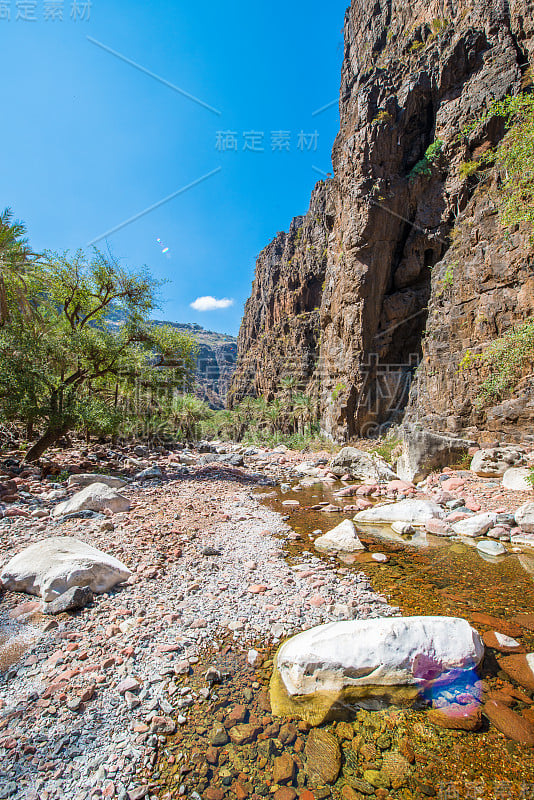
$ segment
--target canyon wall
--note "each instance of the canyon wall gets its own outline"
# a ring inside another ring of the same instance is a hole
[[[408,4],[392,0],[353,0],[345,19],[345,45],[340,98],[341,126],[333,150],[334,178],[316,186],[308,215],[294,219],[288,234],[280,234],[260,255],[238,342],[238,364],[231,391],[232,403],[249,393],[273,396],[293,360],[302,388],[317,397],[324,431],[337,441],[374,434],[403,418],[435,430],[517,438],[534,435],[534,389],[531,367],[511,397],[482,408],[474,401],[486,373],[476,359],[465,369],[466,353],[479,353],[514,326],[534,315],[534,250],[528,229],[520,226],[510,232],[502,227],[494,198],[500,177],[488,169],[483,180],[460,169],[503,139],[503,119],[494,118],[465,134],[466,126],[481,118],[491,102],[532,87],[530,67],[534,46],[534,4],[529,1],[414,0]]]

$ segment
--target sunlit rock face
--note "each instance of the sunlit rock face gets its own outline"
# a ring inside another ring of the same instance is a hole
[[[484,655],[484,646],[479,635],[466,620],[458,618],[422,617],[398,617],[330,623],[313,628],[290,639],[278,650],[275,673],[271,686],[271,703],[276,716],[291,713],[316,725],[328,718],[343,716],[352,704],[373,708],[389,703],[403,705],[433,694],[440,687],[452,685],[472,674]]]
[[[316,185],[308,215],[294,219],[288,233],[279,234],[260,255],[239,338],[237,372],[232,386],[233,398],[260,393],[273,397],[282,376],[293,370],[303,388],[317,400],[324,432],[339,441],[380,431],[381,424],[399,421],[407,408],[407,418],[429,430],[454,433],[482,430],[520,438],[534,429],[534,380],[526,375],[513,397],[480,409],[475,399],[486,376],[478,361],[470,369],[459,369],[467,350],[476,353],[534,312],[533,246],[526,225],[507,235],[501,223],[492,194],[498,177],[490,173],[482,186],[476,178],[462,177],[461,165],[475,160],[503,138],[504,128],[498,120],[479,126],[464,138],[459,134],[484,113],[489,101],[520,92],[529,83],[528,70],[534,49],[533,19],[528,0],[506,3],[429,0],[372,0],[352,0],[345,19],[345,46],[340,95],[340,130],[333,148],[334,177]],[[437,143],[431,165],[420,165],[428,148]]]

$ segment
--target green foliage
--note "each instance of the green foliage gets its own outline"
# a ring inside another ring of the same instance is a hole
[[[454,262],[447,265],[445,273],[443,278],[441,284],[443,288],[447,288],[453,285],[454,281],[454,271],[457,266],[458,268],[458,262]]]
[[[449,19],[445,18],[434,18],[431,24],[433,35],[438,36],[444,33],[448,28],[450,23]]]
[[[398,437],[391,436],[380,440],[378,445],[372,448],[371,452],[376,454],[382,458],[388,463],[392,463],[394,451],[401,445],[401,441]]]
[[[391,124],[395,121],[393,116],[388,112],[384,110],[381,110],[372,121],[372,124]]]
[[[332,400],[335,402],[341,394],[347,391],[347,386],[343,383],[338,383],[335,387],[332,393]]]
[[[172,399],[166,417],[169,424],[179,430],[183,438],[187,440],[192,441],[199,439],[201,435],[201,424],[211,418],[214,413],[210,408],[208,404],[193,394],[187,393],[186,394],[177,396]]]
[[[410,173],[410,179],[413,180],[421,176],[430,177],[432,173],[432,167],[443,151],[444,142],[437,138],[427,149],[423,158],[415,164]]]
[[[509,229],[522,222],[534,224],[534,94],[523,93],[515,97],[508,96],[501,101],[493,102],[482,117],[471,122],[461,131],[461,137],[466,138],[494,117],[501,117],[504,121],[506,133],[500,143],[484,155],[479,163],[486,165],[494,165],[501,177],[501,182],[495,195],[502,224]]]
[[[9,243],[2,251],[2,284],[0,294],[5,306],[0,325],[0,409],[7,420],[23,423],[31,436],[35,425],[41,427],[42,435],[26,455],[28,459],[38,458],[46,449],[73,428],[98,435],[117,434],[123,422],[136,416],[156,414],[177,386],[191,384],[196,358],[196,348],[191,339],[169,326],[153,326],[147,317],[155,306],[156,283],[146,271],[128,272],[112,257],[95,250],[89,258],[81,250],[74,255],[47,253],[40,257],[31,257],[20,227],[10,242],[5,229],[10,220],[4,214],[0,239]]]
[[[534,467],[533,467],[529,470],[529,474],[528,474],[526,479],[529,484],[534,488]]]
[[[477,407],[481,408],[492,402],[499,402],[509,397],[522,376],[525,368],[534,363],[534,317],[513,329],[487,347],[483,353],[474,355],[468,350],[460,363],[460,369],[465,370],[478,365],[486,368],[488,376],[484,381],[475,402]]]
[[[464,180],[476,174],[479,170],[481,165],[481,161],[471,160],[462,163],[459,167],[458,172],[460,178]]]
[[[412,42],[409,48],[409,52],[414,53],[418,52],[419,51],[424,48],[425,44],[421,41],[415,40],[417,41]]]

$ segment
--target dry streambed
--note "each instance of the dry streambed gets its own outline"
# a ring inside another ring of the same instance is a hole
[[[298,537],[275,512],[259,504],[250,489],[260,479],[239,468],[240,455],[230,456],[230,465],[198,465],[198,455],[184,454],[141,460],[125,458],[120,466],[138,479],[118,489],[126,505],[75,518],[53,515],[74,491],[42,481],[37,474],[10,479],[11,503],[0,526],[6,560],[38,540],[55,536],[76,537],[118,559],[132,572],[126,583],[100,595],[82,611],[43,617],[39,602],[9,592],[3,593],[2,688],[0,700],[0,797],[26,798],[184,796],[214,800],[274,795],[276,800],[366,796],[410,798],[434,795],[446,782],[460,777],[459,796],[469,796],[471,781],[484,780],[488,792],[504,769],[515,788],[534,778],[531,750],[521,743],[532,727],[528,713],[533,699],[519,668],[485,662],[476,680],[439,699],[432,714],[390,708],[382,712],[359,711],[355,720],[311,729],[306,721],[273,718],[267,690],[273,669],[273,646],[288,635],[331,620],[381,617],[399,613],[373,592],[365,575],[303,545],[287,562],[284,539],[293,545]],[[352,498],[352,491],[316,509],[329,530],[341,511],[365,511],[378,497],[398,501],[425,496],[405,484],[389,482]],[[443,508],[463,508],[463,519],[484,509],[468,476],[454,486],[449,475],[428,482],[428,489]],[[255,471],[279,478],[304,459],[290,454],[249,453]],[[452,725],[443,705],[470,705],[473,692],[485,697],[489,714],[482,718],[479,709],[462,724]],[[505,620],[486,619],[489,654],[502,652]],[[333,483],[324,458],[300,469],[302,474]],[[485,505],[503,515],[502,496],[486,487]],[[500,541],[513,538],[512,522],[505,522]],[[532,622],[525,618],[515,625],[520,637]],[[294,499],[284,507],[291,513],[300,507]],[[465,732],[468,727],[482,728],[477,735]],[[467,483],[468,496],[459,501]]]

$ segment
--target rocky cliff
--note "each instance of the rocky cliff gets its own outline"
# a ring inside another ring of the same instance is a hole
[[[226,404],[226,397],[236,365],[237,355],[237,341],[235,337],[206,330],[199,325],[192,323],[173,323],[156,321],[156,324],[170,325],[193,338],[198,345],[198,353],[196,373],[197,393],[214,409],[223,409]]]
[[[255,393],[274,394],[281,375],[294,358],[303,388],[318,397],[324,431],[338,440],[376,433],[384,425],[405,418],[435,430],[486,432],[487,437],[534,435],[534,391],[531,364],[511,398],[482,407],[474,401],[486,376],[481,361],[465,368],[466,354],[482,352],[494,340],[534,314],[534,252],[528,228],[505,231],[498,216],[494,191],[500,177],[487,169],[482,179],[461,168],[502,140],[505,125],[497,117],[475,126],[491,102],[531,88],[530,64],[534,48],[534,4],[528,0],[425,0],[353,0],[345,19],[345,47],[340,96],[341,127],[333,149],[334,179],[317,185],[308,215],[294,220],[288,234],[280,234],[260,255],[238,342],[238,366],[232,387],[232,398]]]

